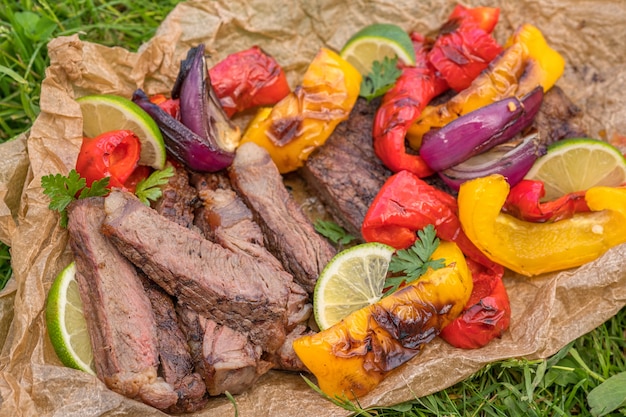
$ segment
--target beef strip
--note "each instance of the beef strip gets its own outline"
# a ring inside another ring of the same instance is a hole
[[[562,139],[587,136],[586,132],[583,130],[581,121],[582,113],[580,109],[573,103],[560,87],[554,85],[545,95],[539,111],[533,122],[534,127],[538,130],[540,139],[547,145]]]
[[[180,327],[173,302],[170,296],[157,285],[146,277],[142,275],[142,283],[151,303],[156,322],[158,338],[158,351],[161,367],[161,373],[166,382],[172,385],[178,396],[178,402],[165,411],[175,413],[196,411],[204,407],[208,400],[206,396],[207,391],[206,386],[201,376],[194,372],[194,365],[186,337]]]
[[[239,146],[233,163],[229,168],[231,183],[253,212],[256,221],[262,229],[265,239],[266,246],[282,263],[287,270],[292,273],[295,280],[310,293],[312,293],[319,273],[335,254],[335,250],[328,241],[317,233],[309,220],[298,206],[285,187],[279,172],[267,151],[254,143],[248,142]]]
[[[70,244],[76,264],[76,277],[84,307],[86,320],[92,344],[97,375],[112,390],[128,397],[140,399],[144,402],[159,409],[166,409],[177,402],[178,396],[172,386],[157,376],[159,362],[158,355],[157,328],[151,305],[135,269],[99,231],[105,216],[102,197],[76,200],[68,207]]]
[[[272,364],[261,359],[262,353],[261,349],[250,342],[244,334],[205,317],[191,309],[178,305],[177,310],[182,322],[190,344],[196,368],[204,378],[209,394],[218,395],[228,392],[232,394],[240,394],[255,384],[258,378],[272,368]]]
[[[193,224],[194,216],[194,211],[198,202],[197,190],[189,184],[189,175],[187,170],[178,164],[168,163],[168,166],[173,166],[174,174],[165,185],[161,186],[162,195],[158,200],[153,203],[153,208],[166,217],[176,222],[185,227],[189,227]]]
[[[391,173],[380,161],[374,153],[372,142],[372,129],[374,116],[380,101],[367,102],[364,98],[359,98],[347,120],[339,124],[325,144],[310,155],[300,172],[308,183],[317,193],[336,222],[342,226],[352,235],[361,238],[361,225],[371,203],[384,183]]]
[[[206,239],[198,233],[165,218],[152,209],[144,205],[130,193],[114,190],[105,199],[106,218],[102,230],[122,253],[167,292],[191,308],[218,322],[248,334],[254,344],[262,347],[265,352],[274,353],[284,342],[286,331],[286,309],[288,298],[288,288],[271,266],[254,260],[248,256],[235,253]]]

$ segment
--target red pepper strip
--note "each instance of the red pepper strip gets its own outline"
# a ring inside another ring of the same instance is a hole
[[[428,46],[429,42],[421,35],[414,32],[411,36],[416,54],[416,67],[402,67],[402,73],[394,85],[384,96],[375,117],[373,129],[374,150],[379,159],[391,170],[395,172],[407,170],[421,177],[429,176],[434,173],[425,163],[419,155],[406,153],[405,136],[408,129],[419,117],[423,109],[432,99],[445,91],[448,87],[445,81],[441,79],[427,59]]]
[[[162,94],[156,94],[149,97],[149,101],[156,104],[167,113],[176,119],[180,121],[180,99],[176,99],[168,98]]]
[[[390,245],[397,249],[405,249],[411,246],[417,237],[415,232],[433,223],[439,238],[456,243],[466,256],[493,271],[499,271],[502,267],[487,258],[467,237],[461,227],[457,212],[457,203],[454,197],[430,185],[409,171],[401,171],[389,177],[373,201],[366,214],[361,229],[363,238],[368,242],[376,241]]]
[[[466,259],[472,275],[473,290],[469,300],[460,316],[442,330],[440,336],[452,346],[465,349],[475,349],[486,345],[495,338],[500,336],[509,327],[511,314],[510,304],[507,292],[502,280],[503,268],[498,271],[488,269],[472,260]]]
[[[468,8],[460,4],[457,4],[449,16],[448,20],[471,21],[477,26],[486,32],[491,33],[494,29],[499,19],[499,8],[487,7],[482,7]]]
[[[126,187],[125,184],[129,179],[138,166],[140,155],[140,141],[132,131],[126,130],[117,130],[104,133],[94,138],[84,138],[77,160],[76,169],[79,174],[86,179],[87,186],[91,186],[92,182],[110,176],[109,187],[119,187],[134,191],[134,185],[130,185],[132,189]]]
[[[585,191],[569,193],[555,200],[544,202],[539,201],[545,194],[545,190],[543,182],[530,180],[523,180],[511,188],[502,210],[507,213],[522,220],[539,223],[546,222],[557,221],[570,218],[576,213],[590,211],[585,199]]]
[[[275,104],[289,94],[290,90],[285,73],[275,59],[265,53],[256,45],[249,49],[229,55],[209,70],[209,76],[213,87],[226,113],[230,117],[237,112],[258,106],[267,106]]]
[[[428,59],[446,81],[451,88],[458,92],[468,87],[473,81],[503,49],[490,34],[490,31],[484,30],[480,25],[486,21],[476,21],[481,17],[475,17],[470,13],[471,9],[466,9],[466,14],[458,13],[456,17],[451,17],[441,28],[438,36],[431,50],[428,55]],[[497,21],[498,12],[494,20]],[[491,26],[491,22],[484,24]]]

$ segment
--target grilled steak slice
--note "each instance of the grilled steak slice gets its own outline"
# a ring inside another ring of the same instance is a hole
[[[166,382],[172,386],[178,395],[178,402],[165,411],[176,413],[197,411],[207,404],[206,386],[201,376],[194,372],[194,365],[185,335],[180,328],[173,301],[170,296],[157,285],[146,277],[142,276],[142,283],[152,306],[156,322],[158,337],[158,351],[161,367],[161,373]]]
[[[229,169],[229,174],[232,184],[253,212],[256,220],[264,233],[266,246],[282,263],[287,270],[292,273],[295,280],[310,293],[313,291],[318,275],[335,253],[335,249],[322,237],[316,232],[312,224],[295,202],[283,184],[281,175],[266,150],[253,143],[244,143],[237,150],[236,157]]]
[[[128,397],[140,399],[144,402],[159,409],[166,409],[177,402],[178,396],[170,385],[157,376],[159,362],[158,355],[157,328],[150,301],[145,292],[134,266],[118,252],[114,246],[99,232],[105,216],[102,197],[76,200],[68,209],[70,246],[74,255],[77,270],[76,277],[84,307],[87,324],[92,344],[97,375],[110,389]]]
[[[167,183],[161,187],[162,194],[160,198],[153,203],[153,208],[166,217],[185,227],[189,227],[193,224],[194,216],[194,211],[198,202],[197,190],[189,184],[189,174],[185,168],[177,164],[168,163],[168,165],[173,167],[174,171],[174,175],[168,179]]]
[[[262,351],[251,343],[245,335],[227,326],[220,325],[213,320],[207,318],[188,308],[178,305],[177,310],[190,344],[196,368],[202,375],[210,395],[219,395],[228,392],[232,394],[242,393],[252,386],[258,379],[262,375],[272,368],[272,364],[261,359]]]
[[[288,298],[287,288],[271,266],[258,262],[247,256],[235,253],[207,240],[198,233],[166,219],[154,210],[144,205],[130,193],[117,190],[111,192],[104,202],[107,215],[102,230],[122,253],[168,293],[195,310],[218,322],[248,334],[254,344],[262,347],[264,351],[272,353],[281,346],[285,339],[286,309]]]
[[[391,173],[380,161],[374,153],[372,141],[373,120],[380,101],[369,102],[359,97],[347,121],[339,124],[335,130],[325,143],[310,155],[300,172],[309,185],[315,190],[336,222],[342,226],[353,236],[361,237],[361,226],[368,208],[382,186]]]
[[[550,144],[561,139],[587,136],[582,127],[581,118],[582,114],[580,109],[570,100],[560,87],[554,85],[544,96],[542,104],[533,124],[537,129],[540,137],[545,144]]]

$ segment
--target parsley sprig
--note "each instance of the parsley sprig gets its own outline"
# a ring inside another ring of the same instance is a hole
[[[347,232],[346,230],[336,223],[332,221],[327,221],[318,219],[314,225],[316,231],[320,234],[333,242],[333,243],[341,245],[346,245],[353,241],[355,237]]]
[[[360,95],[365,98],[369,102],[375,98],[383,95],[393,86],[397,79],[401,75],[401,71],[397,66],[397,57],[390,59],[389,57],[385,57],[382,62],[374,60],[371,72],[362,79],[360,90]]]
[[[72,169],[66,177],[60,174],[52,174],[42,177],[41,182],[44,194],[48,195],[51,200],[49,207],[52,210],[58,211],[61,215],[60,224],[62,227],[66,227],[68,221],[67,208],[72,201],[83,198],[106,195],[109,191],[106,187],[109,185],[109,177],[103,178],[92,183],[91,187],[86,187],[86,179],[81,177],[75,169]]]
[[[385,292],[385,296],[389,295],[395,291],[405,282],[408,284],[416,280],[430,268],[436,270],[445,266],[444,259],[431,259],[440,242],[436,235],[435,227],[432,224],[417,232],[418,239],[410,248],[403,250],[399,250],[391,259],[389,266],[389,271],[392,275],[385,281],[385,288],[389,289]]]
[[[159,187],[168,183],[169,178],[174,175],[174,169],[171,165],[161,170],[155,171],[149,176],[138,183],[136,187],[135,193],[141,202],[149,206],[151,201],[155,201],[162,196],[162,189]]]

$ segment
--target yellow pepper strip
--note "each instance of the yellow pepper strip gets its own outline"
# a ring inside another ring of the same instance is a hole
[[[459,217],[464,231],[471,241],[492,260],[518,273],[529,276],[576,267],[599,257],[610,248],[626,241],[626,188],[595,187],[587,190],[585,198],[592,212],[577,213],[571,218],[549,223],[537,223],[524,221],[500,212],[509,192],[509,185],[503,177],[498,174],[469,181],[461,185],[458,196]]]
[[[241,143],[254,142],[267,150],[281,173],[293,171],[300,167],[315,148],[323,144],[340,122],[347,119],[355,103],[360,91],[361,75],[354,67],[334,52],[322,47],[304,74],[302,84],[272,108],[261,109],[249,125],[244,133]]]
[[[407,136],[410,146],[414,149],[419,149],[423,135],[432,128],[440,128],[458,117],[499,100],[513,96],[520,98],[540,84],[546,92],[553,86],[564,71],[565,61],[561,55],[549,46],[540,30],[531,24],[524,24],[511,36],[505,45],[505,49],[502,54],[490,63],[489,67],[478,76],[467,89],[460,92],[449,100],[439,105],[429,105],[423,111],[419,119],[409,128]]]
[[[437,336],[443,328],[458,316],[469,299],[473,285],[472,279],[463,254],[455,243],[442,241],[433,255],[433,259],[444,258],[446,267],[428,271],[417,280],[375,303],[353,313],[332,327],[314,335],[300,337],[293,342],[294,350],[303,363],[315,376],[321,390],[328,395],[353,399],[369,392],[391,371],[418,354],[423,346]]]

